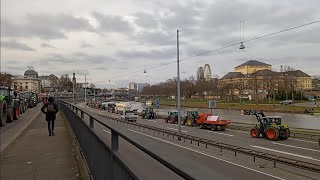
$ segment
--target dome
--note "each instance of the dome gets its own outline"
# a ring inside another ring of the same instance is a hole
[[[28,69],[30,70],[25,71],[24,75],[25,77],[38,78],[38,73],[36,71],[32,70]]]

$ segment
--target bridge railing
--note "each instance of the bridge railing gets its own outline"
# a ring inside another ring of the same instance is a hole
[[[173,165],[142,146],[141,145],[125,135],[101,121],[92,116],[89,112],[86,112],[73,104],[66,101],[60,100],[59,103],[60,108],[65,114],[73,130],[89,168],[92,178],[96,180],[104,180],[123,179],[125,180],[138,179],[134,172],[129,169],[119,156],[119,137],[125,140],[151,157],[184,179],[188,179],[193,180],[194,178],[189,175]],[[94,128],[96,123],[100,124],[111,131],[111,148],[95,133]],[[86,114],[89,118],[89,125],[84,121]]]

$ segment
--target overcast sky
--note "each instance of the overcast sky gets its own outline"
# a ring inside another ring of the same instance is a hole
[[[175,61],[176,57],[176,30],[180,29],[180,59],[184,58],[239,42],[241,37],[240,21],[244,19],[244,40],[315,21],[320,19],[319,0],[261,0],[216,0],[182,0],[178,1],[160,0],[124,0],[118,1],[100,0],[1,0],[1,71],[17,75],[22,75],[28,66],[33,66],[40,75],[56,74],[59,78],[61,74],[76,72],[77,81],[83,81],[86,73],[88,81],[102,88],[119,87],[128,86],[128,81],[156,83],[176,76],[176,64],[167,65],[152,69],[147,69],[147,73],[143,73],[143,69]],[[234,67],[248,60],[255,59],[272,65],[274,69],[279,71],[281,65],[288,65],[312,75],[320,75],[320,22],[312,25],[246,43],[246,50],[238,50],[239,45],[180,62],[181,78],[195,75],[198,67],[208,63],[211,67],[213,73],[221,77],[228,72],[233,71]],[[132,72],[138,72],[126,76],[122,76]]]

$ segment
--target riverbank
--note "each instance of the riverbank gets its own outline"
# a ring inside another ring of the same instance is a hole
[[[241,110],[247,110],[249,109],[254,110],[258,110],[266,112],[275,112],[288,113],[292,113],[303,114],[305,109],[309,109],[310,107],[297,106],[289,105],[283,105],[263,104],[258,104],[260,105],[255,104],[251,104],[227,103],[219,103],[218,101],[216,109],[220,109]],[[181,107],[194,108],[208,108],[208,102],[188,102],[184,103],[185,102],[181,103]],[[175,101],[163,101],[162,100],[161,105],[170,106],[177,106]],[[320,111],[319,107],[315,108],[312,109],[318,110]]]

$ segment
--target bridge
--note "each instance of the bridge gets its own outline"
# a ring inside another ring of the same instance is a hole
[[[32,109],[16,124],[1,130],[1,179],[50,179],[43,175],[50,168],[54,175],[55,179],[168,179],[284,179],[320,179],[320,150],[316,141],[317,135],[308,135],[296,133],[296,138],[290,138],[285,141],[270,142],[264,139],[254,139],[249,136],[247,131],[232,129],[228,129],[223,132],[219,132],[199,129],[195,127],[182,127],[182,134],[179,141],[176,124],[167,124],[161,119],[150,120],[140,119],[136,122],[123,121],[117,115],[87,107],[82,103],[73,104],[70,99],[59,101],[60,111],[58,115],[56,135],[52,137],[47,137],[43,114],[39,114],[39,107]],[[14,132],[15,128],[23,132]]]

